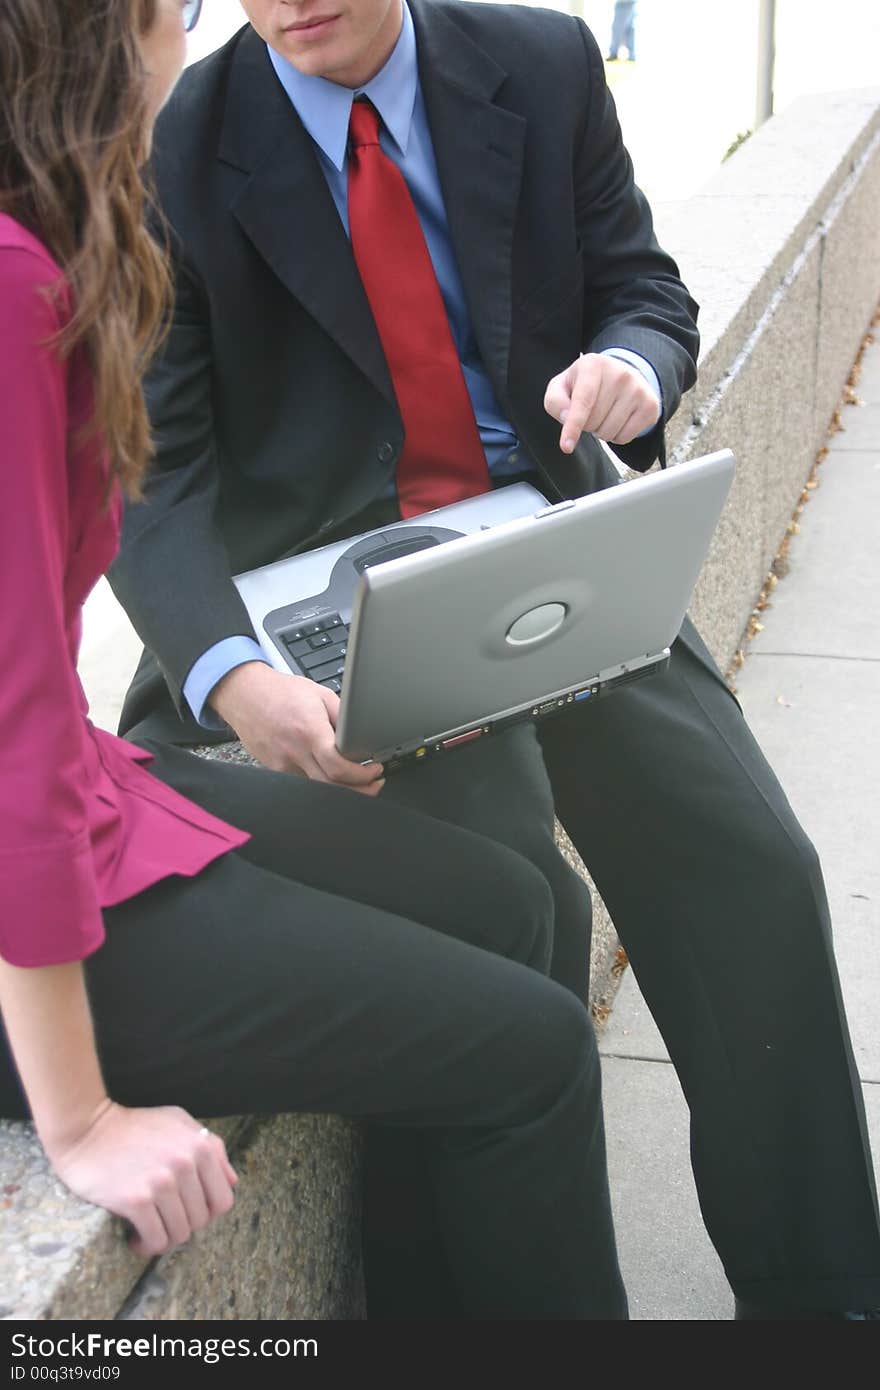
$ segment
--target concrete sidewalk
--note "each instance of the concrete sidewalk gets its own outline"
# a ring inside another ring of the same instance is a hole
[[[831,906],[836,949],[856,1057],[863,1084],[876,1168],[880,1170],[880,735],[876,714],[880,708],[880,551],[876,536],[880,504],[880,341],[866,350],[856,394],[862,403],[841,408],[843,432],[835,434],[788,550],[789,572],[777,584],[735,683],[746,717],[821,858]],[[678,1081],[631,971],[626,971],[601,1039],[610,1171],[622,1266],[633,1319],[731,1319],[734,1302],[719,1260],[705,1233],[695,1194],[688,1151],[688,1115]]]

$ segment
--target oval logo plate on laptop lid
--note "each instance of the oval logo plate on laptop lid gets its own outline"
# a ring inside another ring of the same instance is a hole
[[[523,614],[512,623],[506,634],[506,642],[513,646],[530,645],[547,638],[560,627],[567,613],[567,605],[560,603],[547,603],[534,608]]]

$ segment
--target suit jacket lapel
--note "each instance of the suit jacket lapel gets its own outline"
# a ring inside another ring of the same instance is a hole
[[[494,104],[493,98],[507,74],[430,0],[409,0],[416,31],[421,85],[430,124],[450,232],[479,349],[495,389],[504,399],[510,350],[513,231],[521,183],[526,120]]]
[[[241,172],[241,184],[230,204],[231,211],[257,250],[290,292],[394,405],[395,397],[381,344],[347,239],[309,137],[270,65],[262,40],[249,28],[243,35],[233,59],[218,158]]]
[[[347,239],[309,137],[273,71],[261,39],[249,28],[243,35],[233,57],[218,158],[241,172],[242,181],[229,206],[250,240],[281,281],[392,404],[395,398],[382,347]],[[409,0],[416,29],[420,74],[451,235],[479,349],[496,390],[504,398],[510,346],[513,224],[520,190],[526,121],[492,103],[504,76],[504,70],[428,0]]]

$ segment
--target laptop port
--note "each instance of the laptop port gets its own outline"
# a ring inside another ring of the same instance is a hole
[[[445,750],[459,746],[472,741],[480,737],[486,730],[482,726],[464,733],[453,736],[440,742],[439,748]]]
[[[532,710],[533,715],[538,716],[550,713],[564,707],[565,703],[565,697],[543,702]]]

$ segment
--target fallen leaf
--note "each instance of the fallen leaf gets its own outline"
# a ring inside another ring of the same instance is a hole
[[[628,958],[624,947],[619,947],[615,954],[614,960],[611,967],[611,974],[615,977],[620,976],[626,968],[628,964]]]

